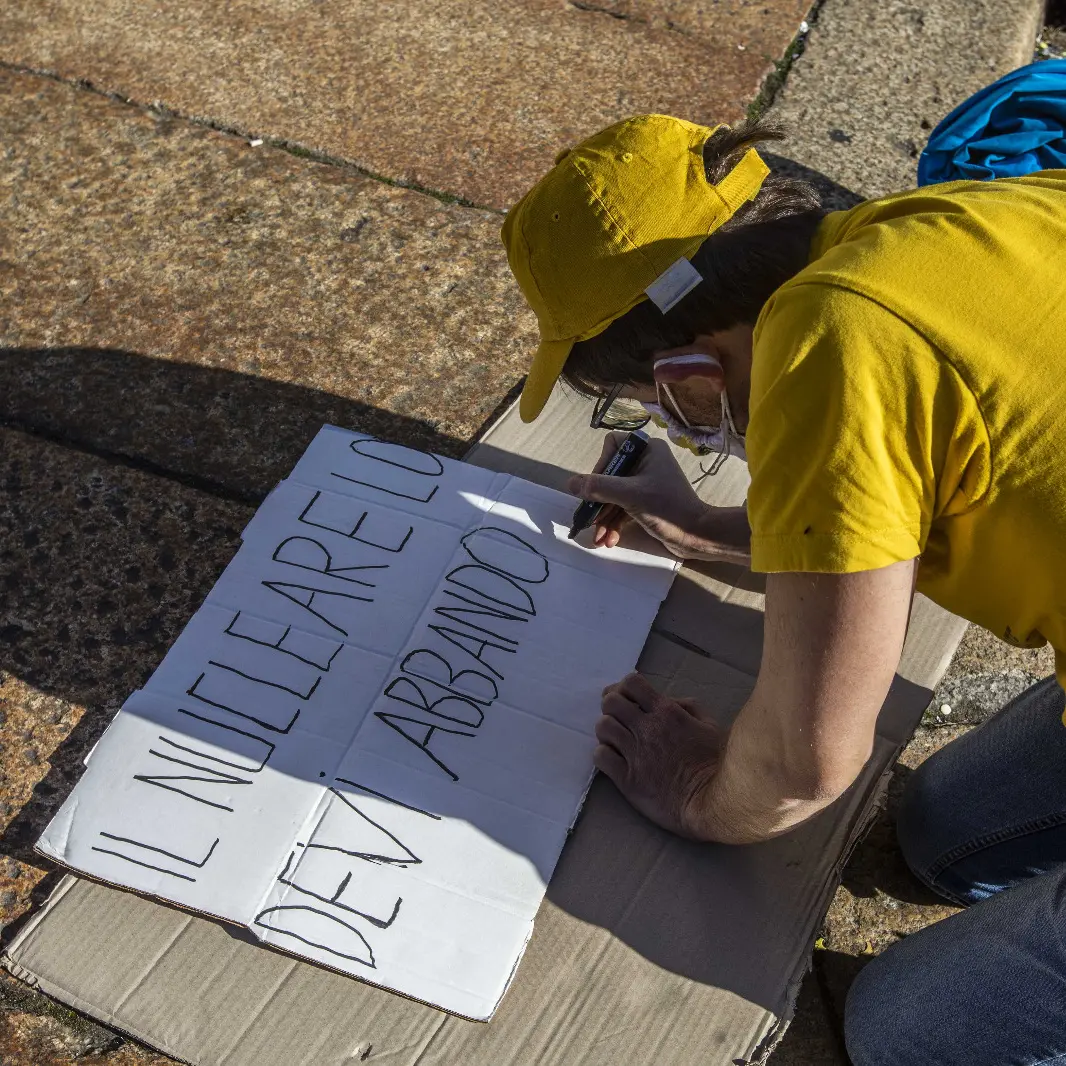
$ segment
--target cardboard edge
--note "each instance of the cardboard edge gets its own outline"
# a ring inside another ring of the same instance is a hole
[[[482,445],[488,443],[493,434],[497,432],[502,423],[519,407],[520,399],[516,398],[507,404],[487,426],[483,426],[481,431],[464,452],[461,461],[465,461]]]
[[[186,914],[206,919],[226,926],[251,932],[243,923],[206,911],[188,907],[162,896],[140,890],[90,874],[66,863],[62,858],[40,848],[35,844],[33,850],[64,870],[64,882],[69,879],[73,881],[81,880],[98,884],[136,896],[140,898]],[[41,915],[52,901],[50,895],[44,907],[40,911]],[[12,943],[12,947],[21,939],[22,930],[19,935]],[[58,885],[53,894],[58,902],[61,897],[55,894],[59,891]],[[36,924],[35,920],[27,923],[25,930]]]
[[[167,900],[84,874],[66,866],[67,871],[59,885],[30,918],[0,956],[0,965],[14,977],[31,987],[113,1029],[126,1033],[137,1041],[183,1062],[187,1061],[152,1037],[119,1027],[110,1015],[96,1013],[76,995],[22,965],[15,955],[32,932],[79,881],[102,886],[190,916],[204,919],[245,932],[254,938],[258,947],[283,957],[310,964],[356,982],[380,989],[406,1000],[424,1005],[446,1016],[453,1016],[472,1023],[486,1024],[491,1020],[514,978],[532,935],[533,923],[529,922],[529,929],[522,950],[490,1015],[480,1018],[447,1009],[346,972],[293,951],[285,950],[262,940],[247,926],[221,918],[210,913],[187,908]]]
[[[140,1031],[120,1024],[108,1013],[95,1011],[89,1001],[83,999],[62,986],[38,977],[11,962],[6,954],[0,960],[6,970],[29,987],[66,1009],[71,1010],[85,1018],[145,1047],[163,1054],[180,1063],[196,1066],[191,1060],[183,1058],[175,1051],[155,1037],[150,1037]]]
[[[58,984],[39,978],[10,961],[6,953],[0,960],[0,964],[11,974],[48,999],[136,1043],[165,1055],[179,1063],[196,1066],[191,1060],[182,1057],[165,1043],[154,1037],[150,1037],[136,1029],[121,1025],[108,1012],[97,1012],[90,1003]]]
[[[825,880],[824,891],[819,897],[817,909],[823,920],[842,881],[843,872],[856,849],[868,833],[877,815],[884,807],[889,786],[900,756],[909,741],[909,737],[907,742],[896,743],[876,783],[869,788],[866,800],[853,819],[845,843]],[[798,994],[803,981],[813,969],[816,943],[820,932],[821,922],[814,929],[800,957],[800,962],[789,978],[786,994],[786,1009],[756,1047],[743,1066],[763,1066],[783,1038],[794,1017]]]
[[[57,982],[44,977],[25,966],[17,959],[17,954],[24,944],[67,894],[76,887],[79,878],[72,873],[66,873],[60,882],[43,903],[36,910],[0,956],[0,965],[14,978],[58,1004],[147,1047],[152,1048],[180,1062],[195,1066],[191,1061],[182,1057],[157,1037],[143,1033],[134,1028],[118,1024],[112,1014],[98,1009],[90,1002]]]
[[[285,949],[261,939],[253,927],[208,912],[184,906],[171,900],[99,878],[65,865],[60,860],[53,860],[65,870],[64,878],[45,902],[30,918],[0,957],[0,965],[36,989],[39,977],[28,970],[23,971],[31,977],[25,978],[15,973],[8,964],[10,956],[21,944],[23,939],[40,923],[68,891],[79,881],[100,885],[192,917],[203,919],[246,933],[255,940],[258,947],[284,957],[316,966],[350,980],[373,987],[448,1015],[472,1022],[484,1024],[491,1021],[514,977],[532,934],[532,921],[521,952],[491,1013],[482,1018],[451,1010],[358,976],[292,950]],[[134,1035],[134,1039],[178,1059],[173,1052],[157,1046],[150,1038]],[[106,1018],[103,1023],[112,1028],[120,1028]],[[11,957],[13,965],[23,968]]]
[[[68,872],[63,877],[44,902],[31,912],[25,922],[10,943],[4,949],[0,961],[6,968],[10,953],[18,949],[22,943],[43,920],[46,916],[55,906],[76,884],[77,879],[73,874]]]

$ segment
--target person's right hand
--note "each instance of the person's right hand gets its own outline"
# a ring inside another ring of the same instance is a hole
[[[652,439],[633,474],[624,478],[600,474],[627,434],[620,431],[607,434],[600,458],[592,474],[573,476],[568,483],[568,491],[576,497],[608,504],[597,520],[594,532],[594,546],[614,547],[618,544],[624,526],[630,521],[635,522],[660,542],[673,554],[681,558],[705,555],[700,546],[700,531],[712,509],[699,498],[676,460],[668,443],[661,439]]]

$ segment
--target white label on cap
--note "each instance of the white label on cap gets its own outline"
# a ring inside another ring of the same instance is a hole
[[[645,291],[647,295],[664,315],[673,307],[698,284],[704,279],[687,258],[682,257],[659,276]]]

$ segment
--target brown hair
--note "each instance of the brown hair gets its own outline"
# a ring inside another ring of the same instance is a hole
[[[614,384],[652,384],[652,353],[688,344],[698,334],[727,329],[739,323],[753,324],[772,293],[806,264],[815,227],[826,214],[812,186],[802,180],[771,173],[764,181],[759,193],[698,248],[691,261],[704,280],[665,315],[649,300],[644,300],[594,338],[575,344],[562,371],[562,380],[581,393],[595,395]],[[718,183],[749,149],[761,142],[785,139],[781,129],[771,124],[747,122],[719,130],[704,146],[704,161],[708,182]]]

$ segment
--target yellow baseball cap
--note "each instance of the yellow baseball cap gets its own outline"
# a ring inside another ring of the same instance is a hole
[[[574,343],[596,336],[642,300],[652,298],[664,313],[702,279],[688,261],[705,239],[757,194],[770,169],[752,148],[716,186],[707,181],[702,148],[719,126],[711,128],[663,115],[641,115],[616,124],[558,155],[555,166],[508,213],[501,233],[513,273],[538,320],[541,338],[520,399],[520,418],[529,423],[543,410]]]

